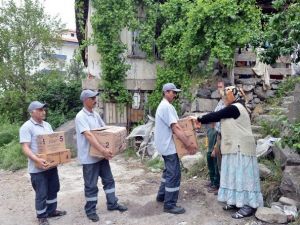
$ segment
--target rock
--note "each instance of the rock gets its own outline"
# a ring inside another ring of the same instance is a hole
[[[279,200],[279,202],[285,205],[292,206],[294,206],[298,208],[299,210],[300,208],[300,202],[298,202],[292,199],[285,197],[282,196]]]
[[[254,78],[250,78],[246,79],[237,79],[236,82],[244,85],[256,85],[258,81],[258,79]]]
[[[289,120],[291,123],[295,123],[296,121],[300,120],[300,101],[296,101],[288,105],[288,111],[287,115]]]
[[[265,179],[271,175],[272,173],[272,171],[263,164],[259,163],[259,167],[260,177],[264,179]]]
[[[283,171],[283,176],[280,187],[280,190],[283,195],[296,201],[300,201],[300,166],[286,166],[284,172]]]
[[[296,102],[297,100],[299,103],[300,99],[300,83],[297,83],[295,87],[293,95]]]
[[[211,94],[211,93],[210,89],[202,88],[200,89],[198,89],[197,92],[196,96],[200,98],[210,98]]]
[[[295,100],[294,96],[286,96],[288,97],[283,97],[282,100],[284,102],[294,102]]]
[[[277,90],[278,89],[278,85],[276,84],[271,84],[271,88],[274,90]]]
[[[273,117],[275,116],[269,115],[259,115],[255,117],[254,120],[257,124],[258,123],[262,121],[271,122],[271,123],[275,121],[277,119]]]
[[[202,153],[199,152],[194,155],[189,155],[183,156],[181,160],[184,168],[188,169],[189,170],[196,164],[201,160],[205,159],[204,158],[202,154]]]
[[[254,107],[253,113],[257,115],[265,113],[264,112],[264,110],[262,105],[261,104],[257,104],[259,105],[256,105],[255,109]]]
[[[254,98],[254,103],[258,104],[259,103],[262,101],[258,98]]]
[[[296,165],[300,165],[300,155],[294,150],[286,146],[286,147],[282,149],[280,146],[275,145],[271,147],[273,148],[272,149],[275,159],[279,161],[281,166],[284,167],[287,165],[290,166]]]
[[[76,135],[75,120],[70,120],[59,127],[54,131],[64,131],[65,133],[65,139],[66,147],[72,150],[73,156],[74,154],[76,155],[77,146],[76,139]]]
[[[194,112],[209,112],[214,111],[215,107],[216,108],[218,101],[214,99],[208,99],[200,98],[196,98],[192,103],[191,111]]]
[[[272,202],[271,204],[271,208],[277,209],[283,211],[284,205],[280,202]]]
[[[251,221],[245,224],[246,225],[264,225],[259,221]]]
[[[221,97],[221,96],[218,90],[216,90],[212,92],[211,97],[213,99],[220,99]]]
[[[287,221],[287,217],[283,212],[278,209],[263,207],[259,207],[261,208],[258,208],[255,214],[256,218],[257,218],[262,221],[270,223],[286,223]]]
[[[253,92],[246,92],[245,94],[248,101],[254,100],[253,99]]]
[[[266,90],[268,91],[263,90],[263,89],[260,85],[258,88],[257,86],[254,90],[254,92],[260,99],[264,100],[270,97],[274,97],[275,96],[275,92],[272,90]]]
[[[243,87],[242,87],[245,92],[248,92],[254,89],[256,87],[253,85],[243,85]]]

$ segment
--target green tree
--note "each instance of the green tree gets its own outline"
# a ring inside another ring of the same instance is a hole
[[[171,0],[167,1],[145,0],[147,19],[141,22],[141,26],[140,44],[143,50],[151,57],[151,46],[155,45],[160,53],[161,58],[165,64],[158,72],[157,76],[156,89],[150,97],[150,107],[155,110],[161,98],[161,89],[164,82],[173,82],[184,90],[183,94],[189,91],[192,76],[198,76],[203,74],[203,68],[199,65],[203,64],[206,70],[212,69],[213,62],[217,59],[225,65],[232,67],[235,49],[238,47],[243,47],[260,34],[261,27],[260,23],[261,13],[259,8],[256,4],[256,0],[199,0],[195,1],[185,0]]]
[[[262,34],[262,39],[258,40],[262,43],[261,47],[265,48],[265,50],[261,55],[261,60],[268,64],[273,64],[279,56],[286,55],[290,56],[291,55],[295,56],[291,59],[295,62],[299,62],[300,60],[300,4],[299,0],[277,0],[273,2],[273,7],[279,12],[265,16],[264,28],[264,32]],[[255,43],[258,45],[260,43]]]
[[[51,17],[45,13],[41,4],[36,0],[23,0],[19,6],[13,0],[9,0],[0,10],[0,96],[1,100],[0,113],[8,115],[11,121],[15,121],[24,120],[27,116],[26,110],[29,102],[35,97],[34,93],[36,86],[32,86],[36,77],[31,75],[39,68],[42,61],[47,61],[51,62],[51,54],[55,47],[59,46],[63,27],[59,19]]]
[[[72,80],[72,79],[79,80],[83,79],[86,75],[84,71],[84,66],[78,53],[79,52],[75,52],[72,59],[71,59],[70,63],[67,67],[67,71],[66,71],[68,78]]]

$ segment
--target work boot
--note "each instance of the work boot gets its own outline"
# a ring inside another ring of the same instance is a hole
[[[113,208],[106,208],[110,211],[112,211],[117,210],[121,212],[127,211],[129,209],[127,207],[119,204],[116,204],[118,205]]]
[[[38,218],[38,221],[39,225],[49,225],[49,223],[47,218]]]
[[[63,216],[67,214],[67,212],[62,210],[55,210],[55,211],[48,215],[48,217],[58,217]]]
[[[91,220],[93,221],[91,222],[95,222],[99,221],[99,216],[95,213],[93,213],[86,216]]]
[[[175,206],[171,208],[164,208],[164,212],[174,214],[181,214],[185,213],[185,209],[183,207],[177,206]]]

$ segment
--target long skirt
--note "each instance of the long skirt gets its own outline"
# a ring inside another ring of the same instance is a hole
[[[239,208],[245,205],[249,206],[253,208],[257,208],[263,206],[263,199],[260,187],[259,169],[256,156],[249,156],[238,153],[234,154],[226,154],[222,155],[221,173],[220,186],[218,193],[218,200],[226,203],[230,205],[234,205]]]

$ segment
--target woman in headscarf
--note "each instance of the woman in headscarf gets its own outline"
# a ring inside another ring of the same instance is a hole
[[[221,151],[222,155],[221,174],[220,187],[218,193],[218,200],[227,204],[222,208],[225,210],[236,210],[232,217],[237,219],[252,215],[258,207],[263,206],[263,199],[260,188],[259,171],[256,155],[256,147],[254,137],[252,133],[249,113],[245,105],[245,93],[239,88],[234,86],[230,86],[225,88],[224,92],[225,96],[225,103],[226,107],[217,112],[213,112],[198,118],[197,119],[199,123],[204,124],[221,121],[221,133],[222,137],[221,142]]]

